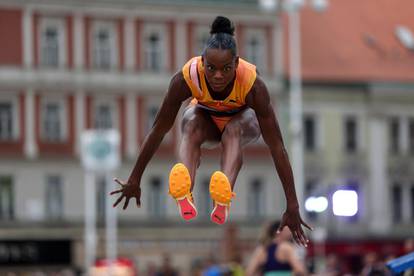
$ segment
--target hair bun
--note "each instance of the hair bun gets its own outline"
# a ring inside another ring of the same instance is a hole
[[[225,33],[229,34],[233,36],[234,35],[234,31],[235,29],[233,23],[226,17],[221,16],[217,16],[213,22],[211,27],[210,34],[212,35],[218,33]]]

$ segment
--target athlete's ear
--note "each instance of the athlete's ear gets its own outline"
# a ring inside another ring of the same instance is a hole
[[[239,56],[236,56],[235,59],[235,66],[237,69],[239,62]]]

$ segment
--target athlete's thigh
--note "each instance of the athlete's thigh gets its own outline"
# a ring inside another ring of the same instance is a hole
[[[250,108],[246,108],[246,109],[240,112],[233,117],[225,127],[232,127],[232,123],[233,124],[240,126],[242,130],[241,144],[243,146],[251,142],[253,142],[259,138],[261,133],[258,121],[254,110]]]
[[[186,125],[190,123],[198,129],[196,130],[201,132],[203,139],[203,146],[212,147],[216,146],[220,142],[221,134],[219,130],[207,112],[201,108],[200,108],[195,105],[190,105],[184,111],[181,123],[181,130],[182,132],[186,131]]]

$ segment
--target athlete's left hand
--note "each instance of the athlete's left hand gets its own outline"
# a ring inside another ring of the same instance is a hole
[[[287,209],[284,213],[279,227],[276,233],[280,233],[286,225],[290,230],[292,234],[292,236],[296,243],[305,247],[307,247],[307,245],[309,241],[304,232],[302,228],[302,225],[309,229],[309,230],[313,230],[308,224],[303,221],[301,217],[299,212],[299,208],[295,208],[291,209]]]

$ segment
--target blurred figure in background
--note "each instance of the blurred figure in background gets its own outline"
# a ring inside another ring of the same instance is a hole
[[[222,272],[222,268],[221,267],[218,263],[213,253],[206,258],[204,266],[205,267],[202,272],[202,276],[221,276]]]
[[[404,254],[409,254],[414,252],[414,238],[410,238],[406,240],[405,239],[404,246]],[[406,276],[414,276],[414,269],[408,269],[401,275]]]
[[[152,262],[148,262],[150,263],[147,263],[145,271],[146,272],[145,275],[148,276],[156,276],[157,269],[155,264]]]
[[[341,274],[340,264],[338,258],[338,256],[334,254],[329,254],[326,258],[325,264],[325,268],[322,273],[323,276],[340,276]]]
[[[172,266],[170,257],[168,254],[164,254],[163,258],[163,262],[159,270],[155,275],[158,276],[178,276],[179,274],[176,269]]]
[[[376,252],[369,252],[364,258],[364,266],[361,273],[361,276],[385,276],[392,275],[388,270],[386,267],[384,262],[380,260]]]
[[[254,276],[258,275],[269,276],[306,275],[305,266],[296,254],[295,249],[291,241],[291,233],[287,227],[284,227],[280,233],[277,233],[280,225],[278,220],[267,225],[260,240],[260,245],[255,250],[247,268],[246,275],[249,276]]]

